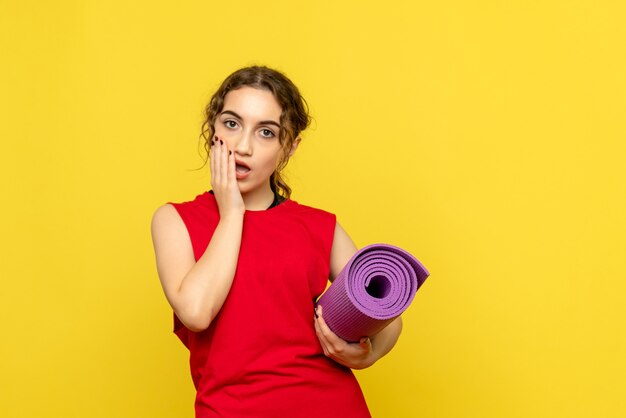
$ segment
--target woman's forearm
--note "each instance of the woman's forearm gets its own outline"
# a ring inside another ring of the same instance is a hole
[[[204,253],[186,275],[181,284],[178,291],[178,304],[177,315],[186,326],[194,331],[199,331],[207,328],[221,308],[230,290],[236,270],[241,242],[243,223],[243,216],[236,216],[221,218]]]
[[[376,361],[386,355],[393,347],[396,343],[400,335],[402,328],[402,319],[400,315],[379,332],[370,338],[372,345],[372,349]]]

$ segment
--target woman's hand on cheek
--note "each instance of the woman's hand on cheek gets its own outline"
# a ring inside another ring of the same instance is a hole
[[[314,320],[316,333],[322,347],[326,356],[347,367],[354,369],[362,369],[371,366],[377,359],[372,346],[370,338],[362,338],[359,343],[350,343],[342,339],[332,332],[325,322],[322,316],[322,306],[319,304],[316,310],[317,316]]]
[[[245,207],[237,181],[235,166],[235,157],[232,151],[228,149],[227,144],[215,135],[212,141],[210,159],[211,184],[218,206],[221,218],[233,215],[242,217],[245,212]]]

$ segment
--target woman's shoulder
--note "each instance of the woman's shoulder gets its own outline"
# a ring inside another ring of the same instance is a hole
[[[176,239],[186,233],[185,223],[173,205],[166,203],[156,209],[152,216],[151,223],[151,233],[155,248],[160,247],[171,241]]]
[[[176,210],[181,216],[190,215],[198,215],[202,216],[208,212],[217,210],[217,203],[213,194],[208,191],[206,191],[196,195],[193,199],[174,201],[169,201],[163,206],[169,205],[176,209]]]
[[[197,195],[193,199],[174,201],[169,201],[163,204],[156,209],[153,215],[153,225],[168,224],[180,224],[181,219],[187,227],[195,223],[211,217],[211,213],[215,212],[217,215],[217,205],[213,196],[206,191]]]
[[[209,191],[205,191],[198,194],[192,199],[182,200],[175,200],[169,201],[162,206],[169,205],[174,207],[187,206],[206,206],[211,200],[215,200],[213,195]]]
[[[175,207],[175,204],[171,202],[167,202],[156,208],[152,216],[152,223],[158,222],[159,223],[166,222],[177,216],[177,211]]]

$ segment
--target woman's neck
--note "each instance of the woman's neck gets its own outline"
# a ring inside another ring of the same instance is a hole
[[[271,189],[268,184],[266,188],[261,188],[257,190],[253,190],[241,195],[243,200],[246,210],[255,211],[264,210],[268,208],[273,203],[274,199],[274,193]]]

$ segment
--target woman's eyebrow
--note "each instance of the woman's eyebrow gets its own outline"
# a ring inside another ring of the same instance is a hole
[[[280,129],[281,127],[279,123],[272,120],[265,120],[259,122],[259,125],[274,125]],[[235,117],[240,120],[244,119],[239,115],[233,111],[227,110],[220,112],[220,115],[227,114],[229,114]]]

